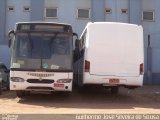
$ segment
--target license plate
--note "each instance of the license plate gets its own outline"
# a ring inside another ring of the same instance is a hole
[[[55,82],[54,87],[63,88],[64,88],[64,84],[60,84],[56,83]]]
[[[118,79],[109,79],[109,83],[112,84],[117,84],[121,81]]]

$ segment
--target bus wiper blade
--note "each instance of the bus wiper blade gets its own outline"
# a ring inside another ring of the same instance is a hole
[[[32,56],[33,43],[30,35],[30,32],[28,30],[27,34],[29,41],[31,49],[31,58]]]
[[[51,48],[51,47],[53,43],[53,41],[58,37],[56,36],[60,33],[58,32],[56,32],[54,36],[49,40],[51,40],[50,43],[50,50]]]

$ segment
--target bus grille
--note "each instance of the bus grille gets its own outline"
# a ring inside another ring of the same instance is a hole
[[[54,83],[54,80],[46,79],[41,79],[43,80],[37,79],[28,79],[27,82],[30,83],[38,83],[49,84]]]

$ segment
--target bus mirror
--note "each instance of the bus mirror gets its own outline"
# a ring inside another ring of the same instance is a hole
[[[76,36],[78,40],[78,34],[77,33],[73,33],[73,36]]]
[[[9,31],[8,36],[8,47],[10,48],[12,40],[15,35],[15,34],[14,30],[10,30],[12,31]]]
[[[75,41],[75,47],[78,48],[80,47],[80,41],[81,40],[77,39]]]

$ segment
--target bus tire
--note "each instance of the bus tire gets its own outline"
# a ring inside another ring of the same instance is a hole
[[[0,82],[0,95],[2,95],[2,90],[3,92],[2,87],[2,82]]]
[[[115,87],[111,87],[111,93],[114,94],[118,94],[119,88],[118,86],[113,86]]]
[[[64,92],[64,96],[66,97],[70,97],[72,93],[70,92]]]
[[[8,85],[6,89],[8,91],[10,91],[10,87]]]
[[[17,97],[22,98],[26,97],[25,96],[25,91],[16,91],[16,93]]]
[[[67,97],[71,96],[71,92],[69,91],[62,91],[58,93],[61,95]]]
[[[10,91],[10,83],[8,83],[6,87],[6,90],[9,91]]]

